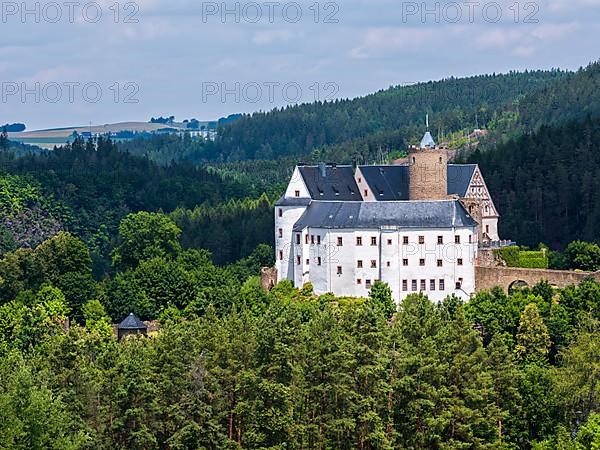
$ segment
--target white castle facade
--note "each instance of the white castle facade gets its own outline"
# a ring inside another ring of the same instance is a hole
[[[478,166],[447,164],[447,149],[435,145],[427,132],[420,146],[410,148],[408,164],[384,166],[337,166],[332,164],[296,167],[286,191],[275,206],[275,231],[277,282],[288,278],[298,287],[311,283],[316,294],[333,293],[338,296],[366,297],[373,283],[378,280],[388,283],[397,302],[412,293],[423,292],[436,302],[452,294],[467,300],[475,290],[475,268],[479,245],[498,241],[498,214]]]

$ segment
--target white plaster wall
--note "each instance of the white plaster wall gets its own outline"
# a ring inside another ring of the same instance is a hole
[[[278,276],[277,282],[286,279],[294,281],[296,268],[295,267],[296,263],[295,258],[296,254],[295,243],[295,234],[293,230],[294,225],[306,210],[306,206],[275,206],[275,249],[276,265]],[[279,238],[279,231],[280,227],[283,231],[283,236]],[[279,218],[279,209],[283,210],[283,216]],[[283,251],[283,259],[280,259],[280,251]]]
[[[297,198],[296,191],[300,192],[299,198],[310,198],[310,194],[307,188],[301,175],[298,167],[296,167],[293,173],[284,196],[287,198]]]
[[[372,202],[377,201],[372,191],[366,181],[359,167],[356,168],[355,175],[355,180],[358,186],[361,197],[362,197],[363,201]]]
[[[461,229],[359,230],[326,230],[308,229],[302,234],[316,235],[321,234],[321,245],[309,243],[310,266],[305,268],[309,274],[302,279],[302,284],[295,282],[297,288],[308,281],[312,283],[316,294],[321,295],[328,292],[341,296],[363,297],[368,296],[367,279],[374,283],[377,279],[389,284],[395,300],[399,301],[411,293],[421,292],[421,280],[426,280],[424,293],[437,303],[452,294],[467,300],[475,290],[475,276],[474,265],[477,251],[476,232],[475,228],[459,228]],[[445,280],[445,290],[439,291],[439,279]],[[402,291],[402,280],[407,280],[408,291]],[[355,240],[358,236],[362,237],[363,245],[358,247]],[[417,291],[412,291],[412,280],[417,280]],[[455,244],[455,235],[461,235],[461,244]],[[409,236],[409,245],[403,245],[403,236]],[[343,237],[343,246],[337,246],[337,237]],[[343,271],[342,275],[337,275],[337,266],[342,266]],[[419,244],[418,237],[425,236],[425,244]],[[371,237],[377,237],[377,245],[371,245]],[[430,282],[435,279],[435,290],[430,290]],[[462,278],[461,289],[456,290],[456,284]],[[317,259],[320,255],[323,265],[317,266]],[[438,246],[438,236],[442,236],[443,244]],[[409,266],[402,265],[405,258],[409,260]],[[420,266],[420,258],[425,259],[425,266]],[[437,259],[442,259],[442,267],[437,266]],[[371,267],[371,260],[376,260],[376,268]],[[458,265],[458,258],[463,258],[463,265]],[[363,260],[363,267],[359,268],[357,262]]]
[[[483,232],[486,232],[487,227],[489,227],[489,231],[488,234],[492,241],[496,241],[500,240],[498,230],[498,217],[483,217],[482,220]]]

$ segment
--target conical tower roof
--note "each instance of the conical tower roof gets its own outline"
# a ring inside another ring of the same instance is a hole
[[[123,330],[146,330],[147,328],[145,324],[136,316],[131,312],[130,315],[123,320],[117,327],[118,329]]]
[[[436,144],[430,132],[428,130],[423,137],[420,144],[420,148],[425,148],[427,147],[434,148]]]

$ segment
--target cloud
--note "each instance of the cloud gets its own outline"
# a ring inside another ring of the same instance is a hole
[[[475,41],[476,45],[481,49],[507,48],[507,46],[511,46],[523,39],[524,33],[519,30],[506,30],[500,28],[482,32],[482,33],[478,35]]]
[[[338,23],[323,23],[325,2],[319,2],[321,22],[314,23],[312,0],[300,0],[304,14],[300,23],[287,23],[279,17],[274,24],[264,20],[258,23],[223,21],[221,15],[202,21],[202,3],[195,0],[138,0],[137,23],[115,23],[112,10],[115,0],[100,0],[104,18],[95,24],[80,20],[75,23],[23,23],[17,19],[1,24],[0,73],[3,80],[35,82],[96,81],[106,88],[118,80],[134,81],[140,85],[140,104],[75,104],[71,105],[23,104],[0,105],[3,113],[17,116],[13,121],[26,121],[31,128],[91,121],[105,123],[116,119],[145,119],[153,114],[191,115],[208,119],[234,112],[274,108],[280,104],[203,103],[198,87],[202,81],[223,82],[230,86],[238,82],[299,82],[306,90],[315,83],[335,82],[340,88],[339,97],[362,95],[394,84],[516,69],[554,67],[575,68],[599,57],[594,38],[600,30],[600,0],[539,0],[538,23],[514,22],[511,7],[515,0],[497,0],[504,13],[501,22],[489,23],[482,19],[480,6],[474,23],[422,23],[420,15],[414,17],[416,23],[402,23],[402,6],[396,0],[339,0]],[[526,2],[519,2],[522,20]],[[125,2],[119,2],[122,19]]]
[[[254,44],[261,45],[266,45],[276,43],[284,43],[288,42],[294,38],[296,34],[289,30],[281,29],[275,30],[264,30],[258,31],[253,34],[252,41]]]
[[[520,46],[515,48],[512,52],[514,55],[522,57],[529,57],[533,55],[536,51],[536,47],[532,46]]]
[[[363,59],[380,56],[386,53],[395,53],[399,51],[408,51],[412,52],[421,50],[441,36],[442,32],[423,28],[380,27],[367,30],[360,44],[352,48],[349,52],[350,58]]]
[[[535,28],[531,33],[532,36],[543,41],[560,39],[564,37],[568,34],[576,32],[579,28],[578,23],[574,22],[569,22],[571,23],[541,25]]]

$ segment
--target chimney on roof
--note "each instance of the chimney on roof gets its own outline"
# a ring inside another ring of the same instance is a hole
[[[322,177],[326,177],[326,167],[327,167],[325,163],[322,162],[318,164],[319,170]]]

